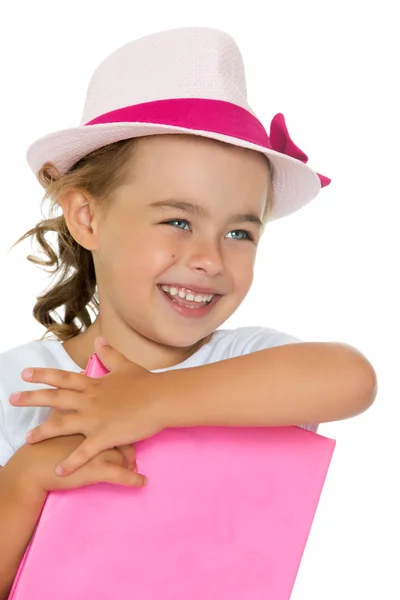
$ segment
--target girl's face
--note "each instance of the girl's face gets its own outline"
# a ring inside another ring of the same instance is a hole
[[[132,170],[127,182],[118,189],[107,213],[98,223],[96,247],[93,252],[96,270],[102,320],[106,318],[116,326],[122,322],[131,330],[158,344],[182,349],[192,346],[210,334],[232,315],[244,299],[252,283],[257,246],[261,233],[260,224],[270,190],[270,175],[266,160],[258,153],[197,137],[165,135],[142,139],[138,150],[132,158]]]

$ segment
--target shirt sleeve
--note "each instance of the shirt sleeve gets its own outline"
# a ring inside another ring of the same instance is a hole
[[[0,385],[0,466],[4,466],[8,461],[14,453],[14,451],[7,435],[3,402],[4,400],[1,388],[1,382]]]

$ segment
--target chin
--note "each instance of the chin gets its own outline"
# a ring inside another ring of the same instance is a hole
[[[189,332],[182,332],[179,334],[176,330],[170,335],[164,335],[159,338],[160,339],[154,340],[163,345],[168,346],[175,348],[189,348],[193,346],[198,343],[206,337],[210,335],[211,332],[208,332],[195,335],[194,334],[190,335]]]

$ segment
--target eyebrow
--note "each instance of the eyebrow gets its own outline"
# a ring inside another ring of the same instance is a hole
[[[191,202],[178,200],[171,198],[172,199],[157,201],[148,205],[149,208],[153,208],[160,211],[170,208],[181,211],[194,216],[204,218],[211,218],[210,212],[205,208],[197,204]],[[263,228],[263,223],[259,217],[253,213],[241,213],[239,214],[231,214],[228,220],[228,224],[246,222],[253,223]]]

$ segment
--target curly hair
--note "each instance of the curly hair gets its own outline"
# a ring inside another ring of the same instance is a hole
[[[49,335],[55,336],[59,341],[65,341],[86,330],[92,323],[90,311],[97,317],[99,310],[96,277],[92,253],[76,242],[69,230],[63,214],[56,214],[60,209],[60,199],[71,189],[77,189],[93,197],[106,213],[113,192],[124,182],[131,167],[131,159],[138,147],[138,143],[142,137],[116,142],[93,151],[77,162],[65,175],[61,175],[51,163],[45,163],[38,173],[38,180],[46,191],[42,201],[42,212],[44,218],[14,243],[12,247],[31,237],[39,246],[45,258],[28,254],[27,260],[45,268],[53,278],[49,286],[36,300],[33,310],[33,317],[46,328],[43,338]],[[268,197],[263,222],[267,222],[272,204],[272,198]],[[46,217],[43,213],[45,201],[50,201],[50,208]],[[55,241],[54,245],[46,238],[51,233]],[[271,163],[266,157],[272,175]]]

